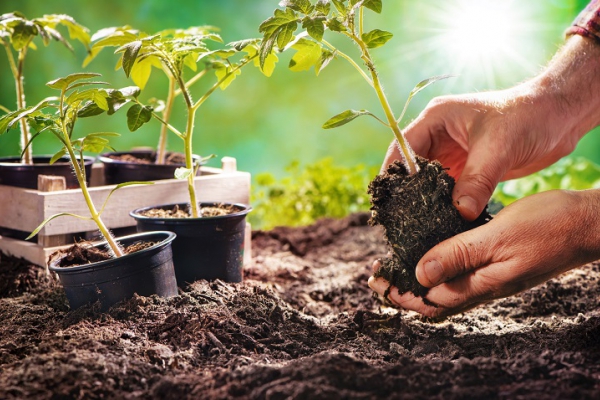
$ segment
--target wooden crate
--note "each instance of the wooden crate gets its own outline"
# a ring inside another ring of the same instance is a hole
[[[0,228],[28,232],[33,231],[43,220],[57,213],[67,212],[83,215],[89,215],[81,190],[77,189],[50,191],[43,191],[0,185]],[[174,179],[156,181],[154,184],[123,187],[113,193],[102,215],[103,220],[108,228],[120,232],[134,231],[135,221],[128,213],[134,209],[154,205],[185,202],[189,200],[186,182]],[[50,221],[38,234],[37,241],[26,241],[5,236],[0,236],[0,251],[6,254],[23,258],[37,265],[45,265],[48,256],[59,248],[71,243],[74,235],[93,238],[98,230],[93,222],[65,216]],[[198,201],[231,202],[249,204],[251,173],[238,171],[235,166],[235,159],[226,156],[222,162],[222,168],[201,167],[202,175],[195,178]],[[97,208],[101,206],[115,185],[102,185],[102,164],[95,164],[92,173],[90,193]],[[246,237],[245,262],[250,261],[250,228],[248,223]]]

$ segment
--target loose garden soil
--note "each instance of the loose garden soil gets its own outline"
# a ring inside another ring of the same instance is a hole
[[[0,399],[57,399],[74,398],[97,399],[254,399],[487,398],[576,399],[600,398],[600,269],[597,263],[587,265],[519,295],[490,303],[467,313],[436,322],[424,320],[416,314],[388,308],[373,296],[366,284],[373,260],[388,253],[381,229],[367,225],[368,214],[356,214],[341,220],[324,220],[305,228],[279,228],[266,232],[253,232],[253,263],[245,269],[245,281],[241,284],[199,281],[178,296],[169,299],[136,297],[101,314],[94,305],[70,312],[62,288],[41,269],[2,255],[0,267]]]

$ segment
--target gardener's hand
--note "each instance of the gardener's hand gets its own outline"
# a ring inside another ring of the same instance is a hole
[[[512,204],[504,209],[489,223],[451,238],[434,247],[421,259],[416,268],[417,279],[422,285],[431,288],[425,298],[438,307],[426,305],[421,297],[415,297],[411,292],[400,295],[394,287],[387,297],[392,303],[405,309],[413,310],[430,317],[441,317],[465,311],[487,301],[508,296],[534,286],[570,269],[600,258],[600,190],[583,191],[551,191],[527,197]],[[390,284],[382,278],[373,278],[369,279],[369,286],[382,296]]]
[[[462,216],[473,221],[482,211],[499,181],[524,176],[548,166],[572,151],[581,137],[600,123],[600,78],[600,46],[587,39],[577,36],[571,38],[559,54],[541,75],[527,82],[507,90],[437,98],[433,100],[417,119],[406,128],[405,135],[416,153],[432,160],[437,159],[457,181],[453,194],[454,202]],[[400,157],[396,145],[391,145],[384,162],[384,167]]]

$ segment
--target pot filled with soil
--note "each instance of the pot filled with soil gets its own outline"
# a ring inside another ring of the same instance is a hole
[[[118,184],[133,181],[150,181],[166,179],[173,179],[176,168],[185,167],[185,155],[179,153],[171,152],[167,153],[164,163],[160,164],[156,163],[156,151],[150,150],[134,150],[126,152],[103,153],[98,159],[104,164],[104,178],[106,184]],[[193,158],[196,163],[200,162],[201,158],[195,155]]]
[[[374,179],[369,186],[373,213],[370,221],[371,225],[382,225],[390,251],[389,257],[380,260],[381,266],[374,276],[384,278],[392,285],[397,287],[400,293],[410,292],[423,297],[427,294],[428,289],[419,284],[416,278],[415,269],[418,262],[428,250],[442,241],[465,231],[481,225],[489,221],[491,217],[486,210],[475,221],[467,221],[461,217],[452,200],[452,192],[455,182],[438,161],[429,162],[420,157],[416,159],[419,167],[418,173],[409,175],[403,164],[397,161],[390,165],[385,172]]]
[[[50,257],[49,268],[57,274],[64,289],[71,309],[76,309],[87,304],[99,302],[103,311],[118,302],[130,298],[135,294],[146,296],[156,294],[162,297],[171,297],[178,294],[177,285],[175,278],[171,245],[176,236],[174,233],[161,231],[136,234],[118,238],[118,242],[124,247],[126,255],[114,259],[106,249],[106,241],[89,247],[78,243],[65,250],[58,251]]]
[[[189,217],[188,204],[184,203],[142,208],[133,211],[129,214],[136,220],[138,233],[159,230],[167,230],[176,233],[177,237],[173,243],[173,257],[178,285],[182,287],[199,279],[213,280],[218,279],[228,282],[241,282],[243,278],[242,270],[243,264],[246,216],[251,211],[251,207],[243,204],[217,203],[207,203],[199,203],[201,212],[199,217],[195,218]]]
[[[61,176],[65,177],[67,189],[72,189],[79,188],[79,185],[68,158],[64,157],[51,164],[50,163],[52,156],[49,155],[33,156],[33,164],[25,164],[21,162],[21,158],[16,156],[12,157],[4,157],[0,158],[0,184],[19,187],[29,189],[38,189],[38,175],[46,175]],[[94,162],[94,157],[84,156],[85,171],[88,184],[91,176],[92,166]]]

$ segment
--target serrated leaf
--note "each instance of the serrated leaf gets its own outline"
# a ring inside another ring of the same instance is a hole
[[[237,76],[241,74],[241,69],[236,69],[234,72],[232,66],[223,64],[215,64],[216,68],[215,70],[215,74],[218,80],[218,81],[222,81],[219,86],[221,90],[225,90],[233,81]]]
[[[127,124],[130,131],[135,131],[150,120],[152,116],[152,108],[138,104],[134,104],[129,109],[127,113]]]
[[[341,15],[345,17],[347,13],[347,10],[345,5],[344,5],[343,1],[339,0],[331,0],[337,10]]]
[[[157,59],[152,56],[140,60],[133,65],[130,76],[133,81],[140,89],[144,89],[150,77],[152,70],[152,68],[155,63]]]
[[[103,151],[106,146],[109,142],[108,139],[98,136],[86,136],[81,142],[81,148],[83,151],[87,151],[95,153],[99,153]]]
[[[293,71],[309,70],[311,67],[316,65],[321,56],[321,46],[314,41],[302,38],[295,43],[292,48],[297,51],[291,59],[288,67]]]
[[[77,117],[84,118],[90,117],[94,116],[99,115],[105,112],[106,111],[99,107],[98,106],[97,104],[93,102],[88,102],[90,103],[87,103],[77,111]]]
[[[318,76],[323,69],[327,67],[327,66],[330,62],[335,57],[334,53],[326,49],[322,49],[321,55],[319,59],[315,65],[315,72],[317,76]]]
[[[347,31],[347,29],[345,25],[336,18],[331,18],[327,20],[326,24],[328,28],[332,31],[337,32],[343,32]]]
[[[318,0],[317,4],[315,6],[315,10],[320,13],[324,15],[328,15],[330,10],[330,5],[329,0]]]
[[[296,11],[300,12],[304,14],[310,14],[314,8],[309,0],[283,0],[279,2],[279,6],[289,8]]]
[[[369,9],[377,13],[381,13],[382,11],[382,0],[364,0],[362,4],[364,7]]]
[[[101,76],[101,74],[95,73],[75,73],[69,75],[65,77],[56,79],[49,82],[46,85],[51,88],[61,90],[65,89],[74,82],[84,79],[88,79]]]
[[[324,129],[329,129],[337,127],[344,125],[360,116],[365,115],[369,115],[374,116],[372,113],[366,110],[358,110],[360,111],[352,110],[347,110],[334,116],[325,122],[322,127]]]
[[[63,148],[53,155],[49,162],[49,164],[53,164],[58,160],[63,157],[66,153],[66,149],[64,148]]]
[[[308,17],[303,20],[302,27],[306,29],[309,35],[318,41],[321,41],[323,37],[325,28],[324,23],[326,19],[324,16],[318,16],[316,17]]]
[[[393,36],[393,34],[389,32],[377,29],[373,30],[362,34],[362,39],[368,48],[377,48],[382,46],[390,40]]]
[[[192,174],[192,170],[184,167],[180,167],[176,169],[174,173],[174,177],[177,179],[182,180],[188,179],[188,177]]]
[[[142,46],[142,42],[139,40],[128,43],[115,51],[117,52],[123,52],[122,59],[122,68],[128,78],[137,59],[140,50]]]
[[[38,33],[38,30],[34,23],[25,20],[21,20],[13,27],[11,37],[11,41],[13,48],[17,51],[24,49]]]

